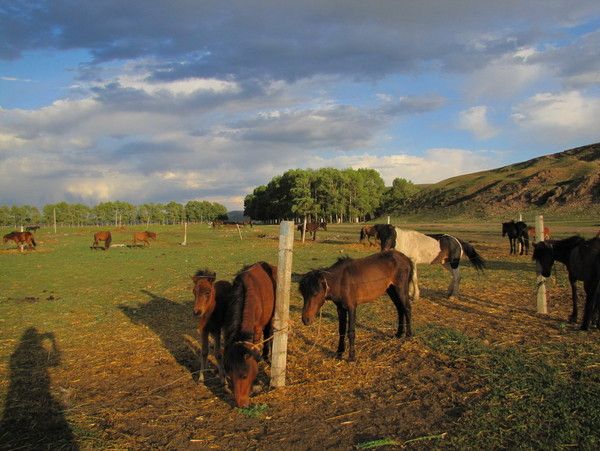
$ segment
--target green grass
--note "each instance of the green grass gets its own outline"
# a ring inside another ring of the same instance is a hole
[[[559,371],[558,362],[549,362],[545,359],[532,357],[513,347],[505,348],[489,347],[452,329],[435,326],[427,326],[418,331],[419,338],[428,346],[449,356],[456,361],[461,360],[471,367],[481,380],[486,394],[476,406],[459,420],[448,438],[450,447],[487,449],[492,448],[515,449],[558,449],[572,447],[591,450],[600,448],[600,375],[595,365],[587,366],[581,359],[565,372]],[[585,345],[574,350],[569,348],[574,355],[585,355]]]

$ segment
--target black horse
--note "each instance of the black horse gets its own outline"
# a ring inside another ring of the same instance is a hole
[[[510,246],[510,254],[517,254],[516,242],[520,243],[521,247],[520,255],[523,255],[523,251],[527,256],[529,248],[529,238],[528,227],[526,223],[522,221],[515,222],[514,220],[502,223],[502,237],[508,235]]]
[[[370,238],[373,237],[380,241],[381,251],[392,249],[395,247],[397,235],[395,227],[390,224],[375,224],[371,225],[366,225],[360,229],[360,242],[362,243],[366,238],[370,245],[372,245]]]
[[[533,259],[536,263],[536,271],[545,277],[549,277],[554,261],[561,261],[567,268],[569,281],[571,286],[573,307],[569,322],[577,322],[577,307],[578,301],[576,285],[576,281],[583,281],[586,294],[586,301],[583,319],[581,325],[581,330],[587,330],[593,318],[597,315],[598,305],[597,298],[600,294],[597,289],[600,278],[600,239],[595,238],[590,240],[586,240],[578,235],[562,240],[550,240],[538,243],[534,246]]]

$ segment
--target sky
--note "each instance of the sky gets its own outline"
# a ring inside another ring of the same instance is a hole
[[[229,209],[242,209],[244,196],[287,170],[297,168],[374,168],[389,186],[397,176],[419,183],[433,183],[453,176],[493,168],[600,141],[600,2],[571,0],[485,1],[332,0],[214,1],[188,0],[1,0],[0,5],[0,204],[44,204],[65,201],[91,205],[117,199],[134,203],[203,200],[222,203]]]

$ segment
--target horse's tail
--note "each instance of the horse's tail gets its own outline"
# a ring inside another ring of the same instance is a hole
[[[105,241],[105,250],[108,250],[110,246],[112,239],[112,237],[110,233],[109,233]]]
[[[363,242],[365,238],[365,232],[364,228],[361,228],[360,233],[360,240],[358,241]],[[599,234],[600,236],[600,231],[598,232]]]
[[[472,265],[478,270],[482,271],[486,266],[486,262],[470,243],[457,238],[462,247],[464,252],[468,257]]]

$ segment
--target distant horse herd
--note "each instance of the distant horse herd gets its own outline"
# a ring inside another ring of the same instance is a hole
[[[466,257],[477,271],[484,271],[487,263],[469,242],[449,234],[427,234],[395,227],[389,223],[362,226],[358,241],[372,246],[371,237],[380,242],[380,252],[358,259],[341,257],[331,267],[310,270],[299,279],[299,290],[303,299],[302,322],[309,326],[326,301],[331,300],[337,307],[339,337],[336,356],[342,358],[346,350],[346,338],[349,344],[348,360],[356,360],[355,330],[358,305],[375,301],[384,294],[388,295],[397,310],[397,337],[412,336],[411,304],[420,297],[417,270],[418,263],[440,264],[453,275],[447,293],[447,297],[458,296],[460,277],[459,268],[461,260]],[[198,331],[201,337],[200,380],[208,369],[209,337],[213,337],[217,370],[220,378],[231,390],[237,407],[249,406],[252,386],[259,372],[259,361],[269,358],[273,333],[272,324],[275,307],[277,268],[262,261],[242,268],[231,282],[217,279],[215,272],[209,269],[198,270],[192,277],[194,302],[193,312],[198,318]],[[566,265],[572,290],[573,309],[568,321],[576,322],[578,315],[576,281],[583,281],[586,297],[581,329],[586,330],[593,325],[600,327],[600,233],[590,240],[576,236],[561,240],[550,240],[550,229],[544,228],[544,241],[534,244],[533,258],[538,273],[548,278],[555,260]],[[529,236],[536,234],[523,221],[502,223],[502,236],[508,236],[511,254],[529,254]],[[20,246],[35,249],[36,244],[32,232],[15,232],[4,235],[4,242],[12,240]],[[109,230],[94,233],[92,248],[110,249],[112,238]],[[133,244],[147,246],[158,237],[155,232],[134,232]],[[328,230],[325,222],[308,222],[305,229],[315,236],[318,229]],[[304,231],[304,224],[300,224],[296,230]],[[212,227],[220,226],[215,220]]]

